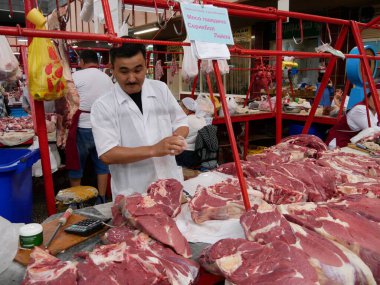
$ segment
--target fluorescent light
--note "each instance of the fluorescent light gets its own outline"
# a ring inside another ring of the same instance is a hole
[[[24,38],[17,38],[17,41],[22,42],[28,42],[28,40]]]
[[[72,48],[78,48],[78,46],[76,45],[72,45]]]
[[[13,52],[14,55],[20,55],[20,52]]]
[[[159,30],[159,28],[157,27],[152,27],[150,28],[144,29],[139,31],[135,31],[134,34],[135,35],[137,35],[151,32]]]
[[[255,35],[253,35],[252,34],[251,39],[255,39]]]

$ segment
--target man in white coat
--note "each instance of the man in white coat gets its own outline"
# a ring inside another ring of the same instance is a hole
[[[98,99],[93,105],[91,111],[91,119],[96,147],[100,160],[109,165],[111,176],[111,184],[113,199],[119,194],[129,195],[135,192],[144,193],[149,184],[160,178],[173,178],[180,179],[180,174],[174,156],[181,153],[186,147],[185,139],[188,134],[187,117],[168,88],[166,84],[160,81],[145,78],[147,70],[145,61],[146,51],[144,45],[128,43],[116,48],[111,49],[110,54],[113,74],[117,82],[111,92]]]

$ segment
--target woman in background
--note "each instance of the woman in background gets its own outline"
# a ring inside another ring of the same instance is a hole
[[[343,147],[347,146],[350,141],[350,139],[364,129],[369,128],[365,100],[363,101],[357,104],[351,109],[343,117],[339,119],[335,126],[330,130],[327,138],[326,143],[330,149],[338,147]],[[367,96],[368,100],[369,116],[371,124],[371,128],[378,125],[378,115],[377,115],[373,97],[368,92]]]

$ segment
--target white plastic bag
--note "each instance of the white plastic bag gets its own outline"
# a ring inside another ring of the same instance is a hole
[[[213,104],[211,100],[207,95],[201,94],[197,97],[196,101],[197,105],[195,113],[197,117],[206,117],[213,116],[214,112],[214,108]]]
[[[201,65],[201,69],[202,73],[210,73],[214,71],[212,63],[212,60],[202,60]],[[229,67],[228,63],[226,59],[219,59],[221,60],[217,60],[219,69],[222,76],[223,75],[229,73]]]
[[[12,224],[7,220],[0,216],[0,232],[2,233],[0,236],[0,243],[2,248],[0,251],[0,274],[8,268],[11,264],[18,251],[19,229],[23,224],[22,223],[18,224]]]
[[[184,52],[184,53],[181,72],[182,76],[185,81],[188,81],[198,75],[198,69],[197,60],[194,56],[193,54],[190,46],[183,46]],[[184,42],[188,42],[186,39]]]
[[[55,155],[52,151],[52,149],[50,145],[49,147],[49,152],[51,168],[51,172],[53,173],[57,171],[58,169],[58,163],[57,161],[58,159],[60,164],[60,159],[56,145],[54,149],[56,153]],[[43,175],[42,170],[41,160],[40,158],[32,167],[32,176],[36,177],[40,177]],[[39,147],[38,137],[35,137],[33,143],[33,144],[28,148],[32,150],[40,148]]]
[[[83,4],[83,5],[82,9],[80,13],[80,17],[82,21],[89,22],[93,19],[94,15],[94,0],[85,0]]]
[[[8,80],[12,80],[12,81],[16,80],[22,76],[22,75],[21,71],[19,67],[19,63],[12,50],[6,38],[6,37],[1,35],[0,38],[0,81]]]
[[[238,103],[237,105],[235,98],[232,96],[227,96],[226,99],[228,108],[230,115],[234,115],[235,114],[238,107]],[[222,107],[219,112],[220,117],[221,116],[224,116],[224,113]]]

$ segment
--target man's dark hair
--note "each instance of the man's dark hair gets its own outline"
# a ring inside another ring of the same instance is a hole
[[[80,54],[80,59],[82,59],[85,65],[86,64],[90,63],[94,63],[98,64],[98,57],[96,52],[92,50],[82,50]]]
[[[110,53],[111,64],[113,65],[115,61],[115,59],[119,57],[130,58],[136,55],[141,52],[144,58],[146,57],[146,48],[144,44],[136,43],[124,43],[119,47],[117,47],[111,48]],[[126,38],[133,39],[132,37],[123,36],[122,38]]]

